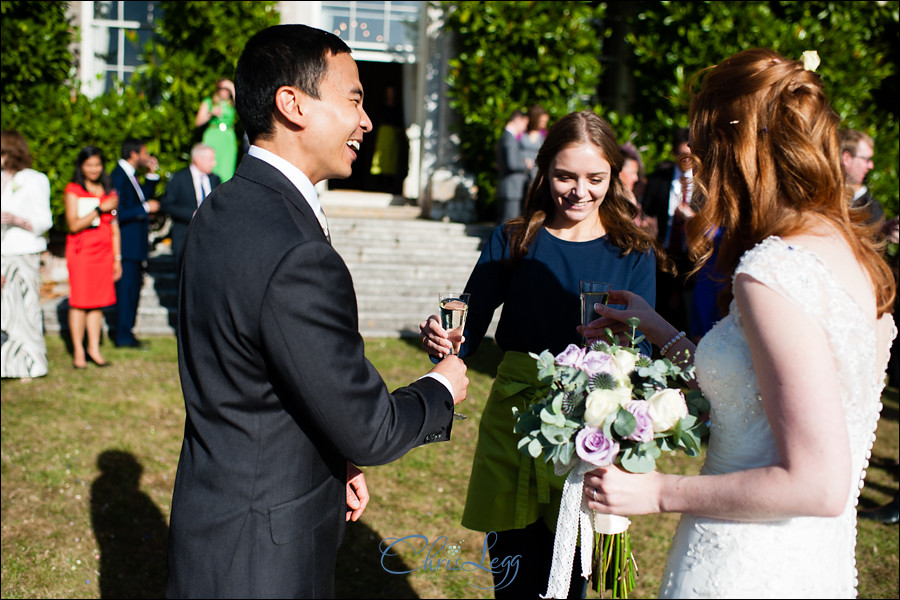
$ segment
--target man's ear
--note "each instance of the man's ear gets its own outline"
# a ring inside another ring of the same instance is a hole
[[[304,99],[306,98],[304,94],[295,88],[290,86],[282,86],[276,91],[275,100],[275,105],[278,112],[284,119],[298,127],[302,128],[305,124]]]

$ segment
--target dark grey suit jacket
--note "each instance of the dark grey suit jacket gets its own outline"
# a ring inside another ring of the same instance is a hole
[[[166,186],[165,192],[161,199],[161,210],[171,217],[172,225],[170,234],[173,253],[177,261],[181,255],[188,226],[197,208],[197,199],[190,167],[187,167],[173,174]],[[215,189],[221,182],[219,176],[213,173],[209,175],[211,189]]]
[[[245,156],[232,179],[218,187],[201,205],[188,228],[180,283],[178,357],[186,410],[185,435],[177,472],[170,522],[167,596],[217,598],[332,597],[336,554],[344,531],[346,464],[373,465],[393,461],[420,444],[449,439],[453,407],[451,395],[436,379],[424,378],[391,394],[364,354],[364,343],[358,332],[356,299],[349,271],[325,237],[311,208],[294,186],[277,169],[251,156]]]
[[[499,198],[521,200],[524,195],[527,178],[527,168],[521,150],[519,142],[514,135],[504,128],[496,149],[497,155],[498,181],[497,194]]]

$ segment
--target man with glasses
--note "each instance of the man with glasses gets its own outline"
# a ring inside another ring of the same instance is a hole
[[[839,138],[842,168],[845,176],[845,184],[853,194],[852,199],[852,206],[859,208],[865,207],[871,214],[870,220],[874,222],[883,219],[884,215],[882,207],[869,193],[864,182],[867,174],[873,167],[874,141],[869,135],[857,130],[844,129],[839,131]]]

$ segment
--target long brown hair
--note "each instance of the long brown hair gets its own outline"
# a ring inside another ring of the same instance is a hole
[[[729,279],[720,297],[720,307],[727,306],[732,296],[731,278],[743,253],[770,235],[788,236],[809,228],[811,216],[818,215],[834,225],[846,239],[859,262],[866,268],[875,287],[878,316],[891,311],[896,282],[881,255],[883,244],[876,236],[878,225],[868,224],[864,213],[850,209],[843,182],[837,133],[839,118],[827,101],[819,77],[797,61],[789,60],[768,49],[745,50],[695,76],[703,85],[690,104],[691,150],[694,157],[694,175],[701,208],[688,225],[688,244],[697,272],[713,253],[711,232],[717,227],[724,229],[715,269]]]
[[[537,174],[527,193],[523,216],[512,219],[506,224],[506,231],[509,238],[511,255],[514,259],[523,257],[548,217],[555,213],[556,205],[552,197],[548,173],[552,161],[560,151],[571,146],[591,144],[598,148],[611,167],[611,181],[606,195],[598,210],[602,224],[611,243],[622,249],[622,254],[626,255],[633,251],[645,252],[653,248],[659,261],[669,267],[669,261],[653,237],[633,222],[638,210],[628,199],[624,186],[619,177],[624,160],[610,124],[592,111],[582,111],[568,114],[552,125],[536,157]]]

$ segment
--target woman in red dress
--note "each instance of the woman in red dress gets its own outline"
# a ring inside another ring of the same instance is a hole
[[[121,252],[119,226],[116,220],[117,196],[106,171],[102,150],[88,145],[79,152],[73,177],[65,190],[65,212],[69,233],[66,244],[66,253],[70,290],[68,321],[73,344],[73,366],[77,369],[85,369],[88,360],[101,367],[110,365],[101,355],[99,346],[102,321],[101,308],[113,305],[116,301],[114,282],[121,277]],[[87,332],[87,350],[84,345],[85,331]]]

